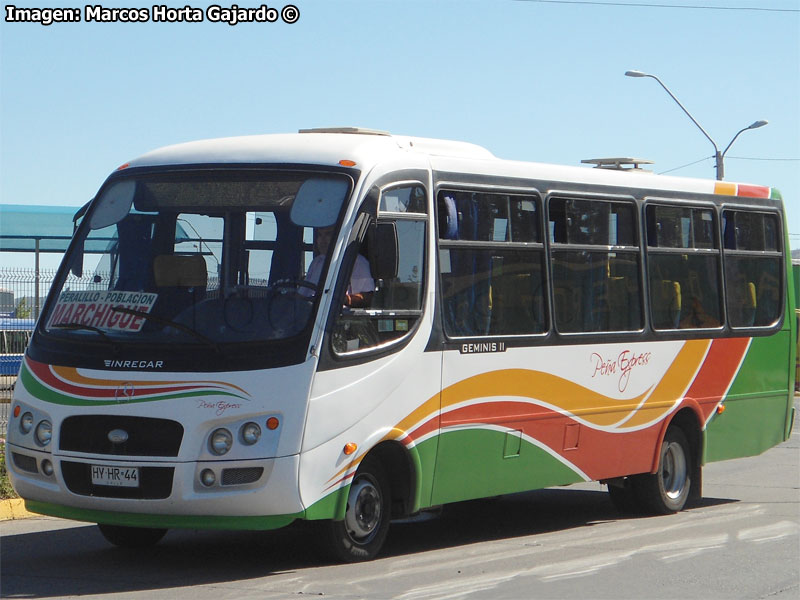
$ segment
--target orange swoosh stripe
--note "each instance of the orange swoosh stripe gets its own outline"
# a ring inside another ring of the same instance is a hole
[[[80,374],[75,367],[52,366],[51,369],[57,376],[71,383],[80,385],[104,387],[117,387],[129,381],[129,379],[102,379],[87,377]],[[136,380],[135,384],[142,387],[149,386],[182,385],[190,384],[199,386],[204,385],[212,385],[227,388],[232,388],[248,396],[250,395],[243,389],[235,385],[229,383],[218,381],[185,381],[157,381],[153,380],[149,381],[140,381]]]
[[[656,420],[670,411],[677,401],[683,397],[684,393],[694,379],[706,355],[710,345],[710,340],[688,340],[684,345],[665,374],[643,406],[624,423],[624,428],[637,427]]]

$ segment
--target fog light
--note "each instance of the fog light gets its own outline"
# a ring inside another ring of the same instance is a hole
[[[50,460],[44,459],[41,464],[41,469],[44,475],[48,476],[52,476],[54,472],[54,468]]]
[[[33,416],[31,412],[27,412],[22,415],[20,422],[20,430],[24,435],[30,432],[33,426]]]
[[[211,452],[217,455],[224,455],[231,449],[233,441],[231,433],[227,429],[221,428],[214,431],[211,435],[209,444]]]
[[[241,438],[244,444],[249,445],[253,445],[260,439],[261,433],[261,428],[257,423],[249,422],[242,426],[241,433]]]
[[[209,469],[204,469],[200,475],[200,479],[202,484],[207,487],[212,487],[215,483],[216,479],[215,475],[213,471]]]
[[[35,435],[37,440],[42,446],[46,446],[50,443],[52,436],[52,425],[48,420],[43,420],[38,424],[36,428]]]

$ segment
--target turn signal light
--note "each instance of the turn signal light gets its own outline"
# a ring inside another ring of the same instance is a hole
[[[343,159],[339,161],[340,166],[352,167],[356,165],[356,162],[352,160],[347,159]]]
[[[279,424],[279,419],[276,417],[271,417],[266,420],[266,425],[269,430],[273,430],[277,429],[280,423]]]
[[[721,414],[726,411],[726,406],[719,404],[716,410],[717,414]]]
[[[357,444],[352,442],[348,442],[350,443],[345,444],[343,451],[345,455],[352,455],[357,449]]]
[[[21,409],[20,405],[16,405],[14,408],[13,412],[13,416],[16,418],[19,417],[21,410]]]

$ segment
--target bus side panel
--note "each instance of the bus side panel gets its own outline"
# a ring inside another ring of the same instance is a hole
[[[397,489],[410,490],[407,509],[411,511],[429,506],[438,439],[441,371],[441,354],[437,352],[424,352],[430,322],[424,321],[408,346],[390,355],[361,364],[342,361],[341,367],[316,373],[312,387],[300,461],[299,488],[309,519],[343,518],[346,498],[351,482],[361,462],[367,454],[379,445],[389,444],[403,459],[383,465],[390,479],[403,482]],[[350,454],[344,452],[347,444],[355,444],[356,450]]]
[[[704,361],[710,345],[708,341],[678,342],[659,343],[512,348],[499,352],[472,354],[448,351],[443,358],[442,429],[434,487],[433,503],[442,503],[650,471],[664,420],[681,406],[681,395],[689,386]]]
[[[513,424],[509,424],[509,431],[499,431],[478,428],[442,434],[440,441],[441,457],[437,463],[437,473],[435,491],[433,499],[435,504],[440,504],[541,488],[549,486],[581,482],[585,479],[579,473],[562,462],[553,453],[529,440],[523,438],[521,430],[513,430]]]
[[[583,481],[599,480],[650,472],[657,466],[659,444],[665,428],[675,415],[687,407],[695,414],[698,432],[714,412],[736,376],[750,342],[749,338],[623,344],[551,347],[544,349],[512,349],[498,354],[465,356],[455,353],[445,354],[442,398],[441,435],[434,487],[433,503],[443,503]]]
[[[792,397],[789,387],[791,331],[783,330],[773,336],[753,338],[749,350],[724,402],[725,409],[723,413],[714,415],[707,426],[705,462],[710,462],[759,454],[783,441],[787,418],[791,411]]]

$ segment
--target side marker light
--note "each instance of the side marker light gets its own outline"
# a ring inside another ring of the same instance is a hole
[[[350,442],[344,445],[343,451],[345,455],[352,455],[357,449],[357,444],[352,442]]]
[[[21,407],[20,405],[16,405],[14,408],[13,412],[13,416],[16,418],[19,417],[21,411]]]
[[[725,412],[726,408],[726,406],[722,404],[721,404],[719,405],[718,405],[716,410],[717,414],[721,414]]]
[[[356,162],[352,160],[347,159],[343,159],[339,161],[340,166],[353,167],[356,165]]]

